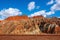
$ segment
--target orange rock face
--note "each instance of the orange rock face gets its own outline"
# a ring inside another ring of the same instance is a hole
[[[2,22],[1,19],[0,22]]]
[[[4,20],[19,20],[24,19],[22,20],[26,20],[30,19],[26,16],[10,16],[12,17],[8,17],[8,18]]]
[[[42,16],[33,16],[35,17],[31,17],[34,18],[45,18]]]

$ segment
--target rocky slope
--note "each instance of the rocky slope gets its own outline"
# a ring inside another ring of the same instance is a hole
[[[12,16],[10,17],[9,17],[4,20],[0,21],[0,34],[19,34],[17,35],[26,34],[60,34],[60,19],[56,18],[46,18],[42,16],[38,16],[30,17],[30,18],[26,16]]]

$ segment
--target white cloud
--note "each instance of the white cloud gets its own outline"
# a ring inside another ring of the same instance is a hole
[[[22,12],[18,9],[14,8],[10,8],[8,9],[4,9],[0,11],[0,19],[4,19],[10,16],[15,16],[20,14],[21,16]]]
[[[53,11],[60,10],[60,0],[55,0],[56,3],[51,7],[52,12]]]
[[[51,0],[51,1],[46,4],[48,5],[53,4],[53,6],[51,6],[50,10],[56,12],[54,11],[60,10],[60,0]],[[55,3],[55,4],[52,3],[56,2]]]
[[[39,11],[34,13],[28,16],[31,17],[40,15],[44,15],[45,14],[45,10],[41,10],[43,11]]]
[[[30,15],[27,16],[30,17],[41,15],[45,17],[49,15],[51,15],[55,13],[52,11],[46,12],[46,10],[42,10],[37,12],[36,12]]]
[[[60,10],[60,4],[54,4],[51,8],[52,11],[59,10]]]
[[[35,2],[30,2],[28,5],[28,10],[30,11],[34,9],[35,7]]]
[[[41,15],[45,17],[49,16],[50,15],[55,14],[55,11],[60,10],[60,0],[51,0],[51,1],[46,4],[48,5],[53,4],[51,7],[49,12],[46,12],[46,10],[42,10],[34,13],[30,15],[27,16],[31,17]],[[55,3],[55,4],[52,3],[56,2]]]
[[[59,16],[58,18],[60,18]]]
[[[56,10],[57,11],[60,10],[60,0],[54,0],[56,1],[52,0],[50,0],[55,2],[56,3],[52,5],[50,9],[52,11],[50,12],[49,13],[48,15],[52,13],[54,14]]]
[[[60,0],[56,0],[54,1],[58,4],[60,4]]]
[[[56,13],[53,11],[48,11],[50,12],[46,12],[45,11],[46,15],[51,15]]]
[[[48,2],[47,5],[53,4],[54,2],[54,0],[52,0]]]

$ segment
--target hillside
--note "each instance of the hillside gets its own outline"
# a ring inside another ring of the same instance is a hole
[[[24,34],[60,34],[60,19],[58,18],[46,18],[42,16],[38,16],[30,17],[30,18],[26,16],[13,16],[6,18],[6,19],[1,21],[0,24],[0,34],[15,34],[19,35]]]

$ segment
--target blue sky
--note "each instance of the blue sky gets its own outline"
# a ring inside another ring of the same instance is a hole
[[[49,16],[50,17],[55,16],[53,17],[57,16],[55,17],[60,17],[60,0],[0,0],[0,20],[2,20],[10,16],[22,15],[26,15],[30,17],[41,15],[45,16],[43,17],[48,17]]]

